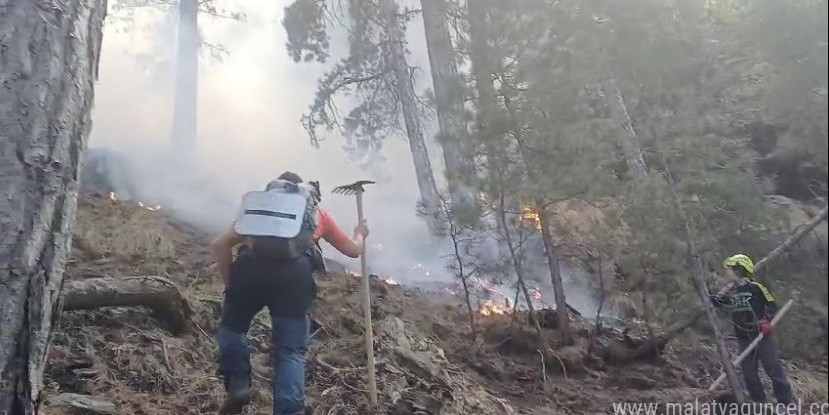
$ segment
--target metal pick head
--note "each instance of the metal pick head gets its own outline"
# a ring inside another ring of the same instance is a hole
[[[332,191],[332,193],[346,195],[353,195],[359,192],[363,192],[364,190],[363,186],[367,184],[374,184],[374,181],[366,180],[361,180],[351,184],[335,187]]]

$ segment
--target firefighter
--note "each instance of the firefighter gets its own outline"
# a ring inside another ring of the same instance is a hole
[[[778,403],[787,405],[793,402],[792,390],[778,355],[777,348],[771,336],[774,328],[771,322],[779,307],[768,289],[754,278],[754,264],[747,255],[739,254],[726,258],[723,263],[727,282],[732,286],[726,295],[716,295],[711,297],[713,304],[719,308],[728,310],[731,314],[736,337],[742,351],[761,333],[765,336],[757,346],[743,361],[741,366],[746,386],[751,398],[756,402],[766,402],[766,397],[759,375],[759,363],[763,366],[766,373],[771,379],[775,397]]]

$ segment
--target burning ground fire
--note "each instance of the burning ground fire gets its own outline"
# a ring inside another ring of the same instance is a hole
[[[387,277],[380,276],[375,274],[371,274],[375,276],[380,280],[384,282],[388,285],[397,286],[401,284],[391,278]],[[351,270],[346,270],[345,273],[350,276],[357,278],[361,278],[363,276],[359,273]]]
[[[488,279],[472,278],[468,280],[470,295],[478,298],[478,311],[481,315],[488,316],[500,315],[512,313],[513,309],[510,298],[511,294],[508,292],[506,287]],[[544,301],[543,295],[539,289],[535,288],[528,288],[529,295],[533,301],[543,305]],[[447,287],[443,289],[452,297],[462,296],[463,292],[462,288],[456,287]]]
[[[481,302],[479,309],[479,313],[485,316],[503,315],[511,312],[511,308],[506,305],[501,305],[497,304],[494,300],[489,299]]]
[[[525,206],[522,211],[521,218],[523,220],[527,220],[532,222],[537,230],[541,230],[541,224],[540,217],[539,213],[535,210],[528,206]]]
[[[513,298],[515,294],[515,289],[484,276],[479,276],[466,279],[472,304],[477,306],[477,312],[484,316],[493,316],[511,314],[515,307]],[[406,284],[440,295],[442,294],[459,299],[465,295],[461,282],[457,281],[452,282],[433,277],[434,273],[423,263],[415,263],[406,274],[413,276],[418,276]],[[547,306],[540,288],[527,286],[527,290],[532,302],[541,307]],[[537,213],[526,207],[522,215],[522,220],[532,220],[537,227],[541,225]],[[370,274],[388,285],[397,286],[402,285],[392,278]],[[345,273],[351,277],[360,278],[363,276],[359,272],[346,268]],[[379,252],[385,247],[380,243],[373,243],[370,248]],[[519,298],[519,308],[523,310],[524,297],[523,292]],[[430,287],[436,288],[440,291],[429,291]]]
[[[140,207],[149,211],[157,211],[161,210],[161,205],[149,205],[145,204],[142,202],[138,201],[137,204]],[[114,191],[110,191],[109,196],[110,200],[114,201],[118,201],[117,195]]]

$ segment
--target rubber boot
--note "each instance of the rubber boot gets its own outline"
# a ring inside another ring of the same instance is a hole
[[[250,403],[251,397],[249,380],[237,378],[231,378],[226,384],[227,395],[219,410],[219,414],[224,415],[237,415],[242,413],[243,407]]]

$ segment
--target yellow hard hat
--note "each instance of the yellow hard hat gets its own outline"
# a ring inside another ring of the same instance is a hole
[[[723,262],[723,267],[729,267],[740,266],[747,271],[749,275],[754,275],[754,264],[750,257],[744,254],[737,254],[726,258]]]

